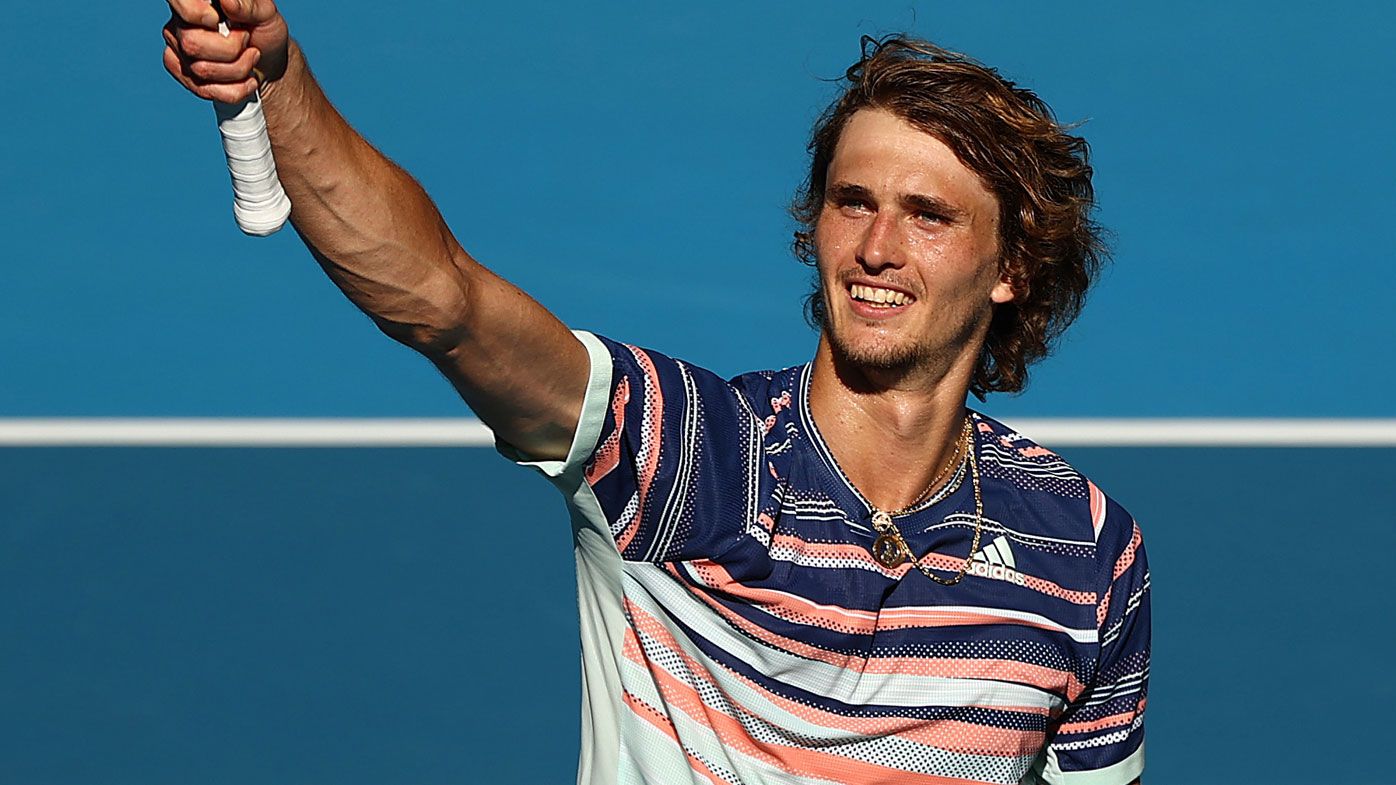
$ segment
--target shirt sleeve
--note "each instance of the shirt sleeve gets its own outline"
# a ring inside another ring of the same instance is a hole
[[[1140,777],[1144,764],[1144,713],[1147,701],[1151,641],[1149,571],[1140,528],[1124,509],[1110,500],[1098,548],[1103,555],[1104,587],[1097,605],[1098,654],[1094,682],[1066,709],[1047,746],[1042,777],[1045,782],[1075,785],[1124,785]]]
[[[758,506],[765,484],[761,424],[744,396],[729,383],[711,372],[655,352],[577,331],[591,358],[591,372],[583,408],[568,456],[563,461],[532,461],[507,444],[496,444],[500,453],[549,477],[576,506],[579,500],[595,512],[593,525],[604,528],[624,560],[652,562],[714,558],[735,546],[758,520]]]

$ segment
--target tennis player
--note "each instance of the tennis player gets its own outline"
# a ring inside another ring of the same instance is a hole
[[[839,97],[814,126],[809,176],[795,199],[795,251],[817,274],[806,308],[821,335],[813,360],[801,366],[724,378],[662,354],[567,328],[540,305],[469,257],[417,183],[355,133],[325,98],[271,0],[223,0],[234,33],[224,39],[205,0],[172,0],[164,65],[181,84],[200,97],[233,102],[259,88],[295,228],[331,278],[389,336],[428,356],[496,435],[500,452],[545,474],[565,495],[576,548],[584,676],[580,783],[1131,783],[1141,777],[1150,638],[1149,576],[1139,528],[1126,511],[1046,447],[965,406],[968,394],[1014,391],[1078,312],[1102,259],[1085,141],[1066,132],[1037,97],[969,59],[908,38],[867,39]]]

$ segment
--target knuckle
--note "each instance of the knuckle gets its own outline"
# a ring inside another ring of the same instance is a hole
[[[232,103],[238,86],[234,84],[218,83],[205,85],[212,99],[227,103]]]
[[[238,102],[247,97],[250,92],[245,83],[240,82],[236,84],[225,84],[210,88],[213,99],[225,103],[233,104]]]
[[[236,63],[224,65],[209,77],[219,82],[231,85],[240,83],[246,80],[250,74],[250,67],[246,67],[241,64]]]
[[[220,34],[203,31],[202,35],[189,37],[189,42],[195,47],[193,51],[186,50],[191,55],[201,59],[219,62],[230,62],[236,59],[245,48],[235,39],[224,38]]]
[[[237,63],[219,63],[215,64],[208,64],[204,69],[203,77],[208,81],[229,84],[237,83],[245,80],[250,72],[250,68],[241,65]]]
[[[196,36],[192,35],[187,31],[183,31],[179,39],[180,49],[186,56],[195,57],[203,56],[203,46]]]

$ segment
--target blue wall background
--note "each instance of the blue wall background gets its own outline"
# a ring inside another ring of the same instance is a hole
[[[0,496],[6,511],[0,530],[0,781],[30,784],[423,785],[427,783],[564,783],[575,781],[580,691],[574,575],[562,502],[542,479],[508,464],[488,449],[33,449],[0,449]],[[1064,455],[1129,507],[1142,524],[1151,564],[1155,640],[1147,724],[1149,785],[1362,785],[1395,782],[1388,764],[1389,708],[1396,699],[1390,595],[1379,579],[1395,551],[1396,449],[1072,449]],[[515,558],[519,541],[531,543],[528,558]]]
[[[990,414],[1105,416],[1393,416],[1393,369],[1380,350],[1396,342],[1389,304],[1396,282],[1388,225],[1396,207],[1396,110],[1389,99],[1396,58],[1396,7],[1376,2],[1319,8],[1300,3],[945,3],[911,2],[476,4],[423,0],[399,7],[354,0],[287,0],[283,8],[331,97],[368,138],[420,178],[468,249],[575,325],[660,349],[725,373],[802,363],[815,344],[798,308],[808,273],[789,256],[785,206],[802,173],[808,128],[857,50],[858,36],[905,29],[976,56],[1037,91],[1093,143],[1103,222],[1115,231],[1116,263],[1057,357],[1041,367],[1027,396],[992,401]],[[290,232],[259,242],[237,233],[211,110],[176,87],[159,65],[163,3],[128,5],[25,3],[6,10],[9,41],[0,53],[7,104],[0,217],[8,261],[0,302],[7,326],[0,348],[0,415],[454,416],[464,409],[428,364],[388,341],[332,287]]]
[[[804,362],[815,342],[799,316],[808,273],[789,256],[785,205],[802,175],[805,136],[863,35],[905,29],[975,55],[1037,91],[1093,143],[1102,220],[1115,232],[1116,261],[1069,338],[1022,398],[992,399],[985,411],[1000,416],[1393,416],[1390,303],[1396,283],[1388,226],[1396,204],[1391,77],[1396,71],[1396,7],[1376,2],[1317,8],[1296,3],[1052,4],[1025,3],[485,4],[287,0],[285,10],[328,92],[363,133],[423,181],[468,249],[575,325],[657,348],[725,373]],[[576,757],[578,687],[574,587],[560,500],[486,450],[31,449],[0,449],[0,781],[26,783],[570,782]],[[290,231],[260,242],[237,233],[211,110],[181,93],[159,66],[164,5],[29,4],[6,9],[0,199],[5,280],[0,285],[0,416],[465,416],[466,409],[426,362],[384,338],[324,278]],[[1156,640],[1149,783],[1391,783],[1383,729],[1392,698],[1390,602],[1378,579],[1396,545],[1395,450],[1077,449],[1066,454],[1142,521],[1154,568]],[[536,561],[492,559],[489,544],[521,527],[539,542]],[[532,646],[509,645],[521,622],[538,631]]]

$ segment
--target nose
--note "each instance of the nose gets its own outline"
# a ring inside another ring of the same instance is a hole
[[[890,211],[880,211],[867,223],[856,253],[857,261],[864,267],[871,271],[887,267],[900,267],[903,263],[895,218]]]

